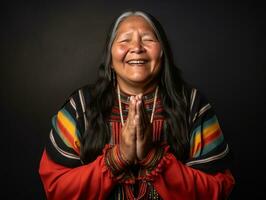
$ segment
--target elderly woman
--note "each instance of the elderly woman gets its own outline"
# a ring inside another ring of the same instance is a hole
[[[159,22],[149,14],[138,11],[124,13],[118,17],[112,27],[106,46],[104,58],[99,70],[99,78],[95,85],[83,87],[72,94],[62,108],[52,120],[52,129],[40,163],[40,173],[46,193],[48,199],[160,199],[226,199],[234,186],[234,179],[229,170],[229,148],[225,141],[216,116],[211,106],[198,90],[189,86],[182,80],[179,70],[175,67],[169,45],[165,34]]]

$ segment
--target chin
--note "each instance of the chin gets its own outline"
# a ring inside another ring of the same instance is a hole
[[[144,84],[144,85],[148,82],[150,81],[150,77],[136,77],[131,79],[130,78],[130,82],[137,84]]]
[[[135,76],[130,78],[131,81],[134,82],[144,82],[150,79],[148,78],[150,77],[145,77],[142,75],[140,76]]]

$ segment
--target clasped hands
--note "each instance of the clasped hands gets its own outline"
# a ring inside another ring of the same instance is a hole
[[[145,158],[145,157],[152,148],[152,129],[150,121],[147,114],[145,110],[144,104],[142,100],[142,94],[140,94],[135,96],[131,96],[129,106],[128,117],[122,129],[119,147],[122,157],[125,160],[130,164],[135,164],[139,161]]]

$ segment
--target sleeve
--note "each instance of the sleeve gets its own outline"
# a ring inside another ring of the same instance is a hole
[[[52,127],[47,144],[40,162],[39,173],[46,193],[47,199],[51,200],[62,199],[106,199],[116,182],[116,180],[112,178],[112,174],[108,169],[105,162],[105,157],[104,153],[98,157],[95,161],[85,165],[83,165],[80,157],[80,139],[86,123],[86,119],[83,115],[85,110],[85,101],[86,95],[84,90],[81,89],[74,93],[59,111],[52,119]]]
[[[152,177],[153,185],[156,190],[159,194],[161,198],[165,200],[178,199],[201,200],[222,200],[227,199],[232,190],[234,183],[234,179],[229,170],[219,172],[212,174],[208,174],[199,170],[190,167],[177,160],[173,154],[167,153],[163,158],[160,166],[157,170],[152,172]]]
[[[46,151],[44,151],[40,164],[39,172],[42,180],[47,199],[50,200],[66,199],[77,200],[81,200],[107,199],[108,196],[116,183],[115,179],[112,178],[112,174],[107,168],[104,161],[104,156],[100,156],[94,161],[88,164],[77,167],[72,168],[64,166],[55,162],[48,156]]]
[[[229,147],[222,132],[218,119],[211,105],[203,95],[196,89],[192,89],[191,93],[189,121],[190,125],[190,153],[189,158],[186,163],[186,165],[196,169],[198,169],[207,173],[214,173],[222,171],[230,167],[231,159],[231,152],[229,151]]]
[[[223,135],[216,116],[211,106],[205,98],[194,88],[191,92],[190,117],[189,115],[190,127],[190,152],[189,159],[184,163],[176,159],[175,156],[166,149],[165,153],[157,167],[150,174],[151,179],[156,190],[163,199],[172,199],[209,200],[226,199],[232,191],[235,181],[229,169],[230,158],[229,153],[229,148]]]
[[[77,96],[75,95],[69,98],[69,99],[58,112],[55,116],[52,117],[52,126],[46,146],[46,151],[48,156],[57,163],[69,167],[76,167],[82,165],[82,161],[80,159],[80,141],[82,129],[81,131],[80,126],[80,121],[81,121],[80,117],[81,113],[77,111],[77,101],[73,99]]]

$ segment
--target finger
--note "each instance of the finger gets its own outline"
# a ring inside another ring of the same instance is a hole
[[[137,140],[142,140],[143,138],[143,129],[140,124],[141,122],[140,117],[141,116],[137,114],[135,117],[136,123],[136,132]]]
[[[129,123],[133,124],[135,115],[136,115],[136,101],[134,96],[131,96],[130,99],[129,107],[128,116]]]
[[[137,137],[139,137],[140,123],[141,123],[140,116],[141,116],[140,109],[141,104],[139,103],[141,103],[140,100],[140,95],[136,95],[135,97],[136,103],[136,109],[135,122],[137,134]]]
[[[145,124],[147,120],[145,118],[145,112],[142,111],[145,111],[143,100],[142,101],[143,94],[141,94],[137,95],[137,96],[139,103],[138,109],[141,122],[140,125],[143,127],[141,128],[145,128]]]
[[[137,96],[136,101],[136,115],[140,115],[139,116],[141,115],[141,110],[140,112],[141,107],[140,109],[141,105],[141,102]]]
[[[146,111],[144,101],[142,101],[141,106],[141,113],[143,122],[143,126],[145,127],[149,124],[149,120],[148,115]]]

